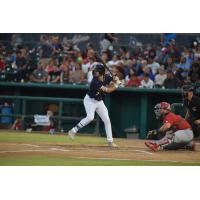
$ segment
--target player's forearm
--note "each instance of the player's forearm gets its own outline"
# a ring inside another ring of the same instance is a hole
[[[165,123],[164,125],[160,127],[159,131],[162,132],[164,132],[170,129],[171,125],[170,123]]]
[[[100,88],[103,92],[108,93],[110,93],[116,90],[118,88],[116,86],[112,85],[107,87],[103,86]]]

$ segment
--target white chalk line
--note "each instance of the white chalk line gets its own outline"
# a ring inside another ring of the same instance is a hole
[[[101,152],[106,153],[111,151],[109,150],[113,150],[114,151],[115,149],[102,150],[88,149],[84,148],[76,149],[65,149],[54,147],[49,148],[44,150],[41,149],[40,151],[39,149],[37,150],[32,149],[22,150],[18,150],[4,151],[0,151],[0,153],[16,153],[29,152],[34,151],[32,152],[46,151],[44,152],[53,151],[60,151],[64,152],[75,151],[81,151],[79,150],[83,151],[88,152],[92,150],[93,152],[97,152],[98,154],[98,152],[103,153]],[[131,150],[132,152],[136,152],[149,155],[150,155],[154,154],[143,150]],[[18,144],[20,145],[34,147],[41,147],[43,146],[28,144]],[[127,152],[127,150],[124,150],[116,149],[116,152]],[[10,145],[14,145],[16,144],[12,144]]]
[[[25,146],[36,147],[40,147],[42,146],[31,144],[15,144],[17,143],[13,144],[9,143],[8,145],[18,146],[19,145]]]
[[[70,150],[55,148],[50,148],[48,149],[39,149],[41,150],[37,149],[20,150],[6,151],[0,151],[0,155],[2,153],[16,153],[33,152],[44,152],[57,151],[61,151],[66,152],[73,151],[75,150]],[[102,160],[106,160],[123,161],[138,161],[134,159],[120,158],[115,158],[105,157],[107,158],[103,157],[99,158],[93,157],[84,157],[80,156],[82,157],[74,157],[72,158],[79,159],[89,159]],[[139,161],[156,162],[164,162],[181,163],[187,163],[185,164],[195,163],[195,160],[194,162],[188,161],[184,162],[186,161],[167,160],[151,160],[147,159],[149,160],[141,160]],[[152,156],[152,153],[144,151],[136,150],[135,151],[143,153],[151,154]]]
[[[0,151],[0,154],[5,153],[16,153],[31,152],[44,152],[57,151],[68,152],[72,151],[70,152],[75,151],[79,151],[79,149],[73,149],[69,150],[65,149],[54,148],[51,148],[47,149],[35,149],[19,150],[14,150],[4,151]],[[140,153],[152,155],[152,153],[138,150],[135,150],[135,152],[139,152]],[[93,149],[93,152],[101,152],[101,153],[103,152],[108,153],[108,151],[100,151],[102,150],[98,151],[96,150],[94,151]],[[90,149],[83,149],[85,150],[80,150],[83,151],[88,152],[92,150]]]

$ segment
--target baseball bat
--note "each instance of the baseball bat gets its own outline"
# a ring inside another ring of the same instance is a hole
[[[113,79],[114,77],[114,76],[110,69],[109,68],[106,64],[102,59],[98,53],[96,52],[95,51],[95,56],[98,62],[101,62],[106,69],[107,69],[110,74]]]

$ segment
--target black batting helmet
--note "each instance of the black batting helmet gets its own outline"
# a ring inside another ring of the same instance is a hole
[[[100,75],[104,75],[105,73],[105,69],[103,65],[104,64],[98,63],[94,65],[94,70],[92,71],[97,72],[99,72]]]

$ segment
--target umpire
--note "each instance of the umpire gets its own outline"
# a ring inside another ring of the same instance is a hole
[[[184,87],[183,88],[183,95],[184,105],[186,106],[187,110],[185,117],[185,119],[189,122],[192,127],[194,135],[195,138],[200,136],[200,97],[196,95],[196,90],[195,86],[186,86]]]

